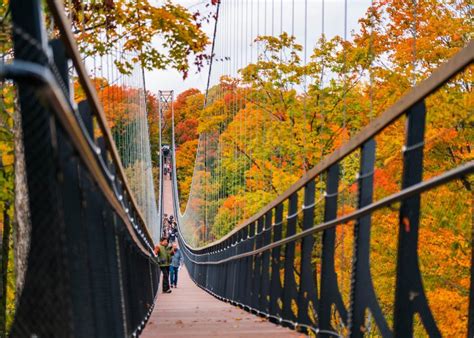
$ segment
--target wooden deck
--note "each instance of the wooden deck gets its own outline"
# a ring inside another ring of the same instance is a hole
[[[163,179],[163,183],[162,181],[163,187],[163,214],[172,215],[174,215],[173,197],[172,194],[172,182],[169,178],[169,175],[166,175]]]
[[[265,319],[257,316],[217,299],[195,285],[184,268],[179,271],[178,288],[169,294],[160,293],[154,310],[140,338],[163,337],[249,337],[253,336],[258,338],[265,337],[279,338],[288,337],[304,337],[304,335],[269,322]]]
[[[170,294],[161,294],[161,280],[160,284],[160,290],[154,310],[145,328],[140,337],[145,338],[160,337],[158,338],[175,337],[248,337],[252,336],[277,338],[290,337],[304,337],[304,335],[271,323],[265,319],[257,316],[217,299],[195,285],[184,268],[179,271],[178,288],[173,290]],[[165,214],[173,214],[172,191],[171,181],[168,175],[163,182],[163,210]]]

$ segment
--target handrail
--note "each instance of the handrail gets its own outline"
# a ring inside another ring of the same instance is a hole
[[[284,192],[264,207],[257,213],[248,219],[242,222],[225,236],[220,239],[200,247],[193,247],[183,239],[187,246],[191,249],[197,251],[203,250],[214,246],[223,242],[242,229],[254,222],[281,203],[283,202],[317,176],[322,173],[334,164],[338,162],[361,146],[368,140],[377,135],[419,101],[431,94],[457,74],[464,70],[474,59],[474,41],[470,41],[465,47],[443,64],[428,77],[404,95],[395,103],[353,137],[346,143],[326,157],[304,175]]]
[[[130,235],[142,252],[148,256],[151,256],[151,249],[147,250],[138,238],[134,230],[132,225],[119,201],[98,164],[96,157],[101,155],[93,152],[83,130],[75,117],[74,111],[71,105],[57,85],[55,78],[52,74],[49,69],[32,63],[21,61],[15,61],[13,64],[0,68],[0,74],[6,78],[12,78],[18,81],[36,81],[40,86],[42,94],[48,99],[44,102],[47,102],[54,108],[53,110],[62,124],[64,128],[71,136],[71,141],[82,158],[85,165],[89,170],[92,176],[97,183],[106,198],[127,226],[127,229]]]
[[[432,189],[457,178],[470,174],[474,172],[474,160],[467,163],[428,180],[424,181],[386,197],[367,206],[333,220],[316,225],[310,228],[257,249],[216,261],[212,261],[200,262],[190,259],[194,263],[200,265],[216,265],[239,259],[246,257],[253,256],[258,254],[300,239],[331,227],[341,224],[349,222],[369,214],[381,208],[391,205],[414,195],[419,194]]]
[[[77,72],[80,83],[83,88],[88,100],[91,104],[92,111],[95,112],[98,122],[106,143],[117,168],[117,172],[130,199],[131,203],[137,214],[141,224],[144,225],[143,229],[149,241],[154,242],[150,234],[143,215],[135,199],[126,177],[120,157],[117,150],[101,104],[94,88],[90,80],[78,50],[76,42],[70,29],[71,25],[68,18],[65,16],[62,4],[57,0],[47,0],[47,3],[63,39],[62,39]]]

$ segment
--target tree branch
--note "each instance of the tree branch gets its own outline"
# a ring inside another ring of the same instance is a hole
[[[280,193],[278,191],[272,183],[270,178],[265,173],[256,161],[241,148],[239,146],[232,138],[232,143],[236,146],[237,150],[242,154],[249,160],[250,160],[252,164],[254,164],[263,175],[264,177],[267,181],[269,185],[276,194]]]

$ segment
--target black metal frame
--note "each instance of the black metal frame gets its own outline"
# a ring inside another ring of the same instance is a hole
[[[194,248],[180,236],[181,246],[185,255],[185,262],[192,279],[202,288],[218,298],[268,318],[274,322],[306,332],[312,331],[319,336],[341,336],[331,324],[332,310],[336,310],[352,338],[364,336],[366,309],[370,310],[381,335],[385,337],[413,337],[413,320],[415,313],[419,313],[426,331],[431,337],[441,336],[424,294],[417,258],[418,228],[421,193],[474,172],[474,160],[426,181],[422,181],[424,128],[426,111],[424,103],[425,98],[472,63],[474,55],[474,43],[471,42],[429,78],[416,87],[346,144],[326,158],[289,189],[257,214],[220,240],[200,248]],[[371,277],[369,260],[371,217],[372,212],[401,201],[394,317],[393,331],[389,327],[377,301]],[[404,114],[407,118],[406,140],[403,152],[404,156],[402,191],[373,202],[373,177],[376,151],[375,136]],[[338,286],[335,268],[335,227],[350,221],[356,221],[354,228],[354,244],[350,303],[348,309],[344,305]],[[358,179],[358,210],[338,217],[337,207],[340,166],[341,161],[357,149],[361,149],[361,161]],[[314,225],[315,194],[315,180],[321,176],[326,177],[326,190],[324,202],[324,222]],[[320,290],[318,298],[317,275],[311,261],[315,243],[315,235],[322,233],[321,262]],[[474,335],[473,278],[473,259],[471,263],[471,277],[468,334],[469,338]],[[299,191],[304,191],[304,201],[301,231],[297,232],[298,196]],[[295,245],[301,242],[301,259],[299,284],[295,279]],[[284,206],[288,209],[286,222],[282,222]],[[174,198],[177,206],[177,185],[175,181]],[[316,312],[309,316],[310,305]],[[286,235],[282,239],[282,228],[286,228]],[[294,312],[294,303],[298,310]]]
[[[153,242],[129,189],[112,139],[89,79],[84,77],[84,70],[70,34],[63,34],[69,26],[60,14],[56,21],[61,35],[47,45],[40,0],[17,0],[11,2],[15,62],[0,69],[0,77],[14,80],[17,86],[23,133],[31,218],[31,235],[27,270],[23,289],[20,295],[13,325],[9,337],[123,337],[138,336],[153,310],[159,282],[159,269],[153,254]],[[86,100],[80,102],[77,109],[70,98],[68,72],[71,60],[77,70],[81,84],[89,87]],[[93,119],[97,119],[104,137],[95,139],[93,129]],[[55,15],[63,11],[55,1],[50,1],[50,9]]]

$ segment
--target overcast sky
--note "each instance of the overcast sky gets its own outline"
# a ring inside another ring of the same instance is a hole
[[[221,0],[221,5],[215,51],[217,59],[231,55],[233,59],[226,62],[229,64],[215,62],[211,85],[216,82],[221,73],[227,69],[234,74],[240,66],[255,59],[257,52],[257,47],[252,42],[257,33],[271,35],[272,31],[276,35],[280,34],[281,29],[289,33],[294,29],[294,34],[300,44],[304,45],[305,21],[307,22],[307,30],[306,47],[308,55],[322,31],[322,0]],[[175,70],[146,72],[146,81],[147,89],[155,93],[159,90],[174,90],[176,94],[190,88],[197,88],[204,91],[206,86],[208,75],[208,67],[205,67],[200,73],[196,73],[196,69],[192,68],[187,79],[183,80],[181,75]],[[344,35],[344,0],[324,0],[324,31],[327,36]],[[347,36],[350,37],[350,32],[358,29],[358,21],[365,13],[372,0],[347,0]],[[174,0],[192,11],[207,11],[204,6],[209,0]],[[214,21],[203,26],[204,31],[211,37],[213,32]],[[305,19],[305,7],[307,15]]]

